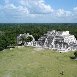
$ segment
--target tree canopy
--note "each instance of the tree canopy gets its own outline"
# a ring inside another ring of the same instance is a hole
[[[7,45],[16,45],[17,41],[17,36],[20,34],[27,33],[31,33],[29,34],[33,35],[34,39],[35,37],[36,42],[40,36],[41,37],[44,33],[47,33],[47,31],[56,30],[65,31],[69,30],[67,31],[70,31],[71,34],[75,35],[76,39],[77,37],[77,24],[75,23],[55,23],[51,24],[50,22],[50,24],[46,23],[40,23],[42,24],[38,23],[40,24],[36,23],[37,24],[33,23],[29,23],[31,24],[26,23],[25,25],[25,23],[21,24],[22,23],[16,24],[17,23],[14,24],[10,23],[12,24],[6,23],[8,24],[4,23],[6,24],[0,24],[0,35],[1,33],[0,38],[1,39],[0,42],[1,46],[0,47],[3,45],[6,45],[2,47],[5,48],[6,48]],[[25,40],[30,41],[31,41],[31,38],[30,37]],[[3,35],[4,33],[4,37]]]

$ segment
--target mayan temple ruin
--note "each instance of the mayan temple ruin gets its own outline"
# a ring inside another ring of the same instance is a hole
[[[18,36],[17,37],[17,44],[20,45],[29,46],[38,47],[47,48],[59,51],[67,52],[68,51],[73,51],[77,50],[77,41],[75,37],[75,36],[70,34],[69,31],[61,31],[51,30],[53,31],[48,31],[48,32],[38,39],[38,41],[35,41],[35,38],[31,35],[29,33],[25,34],[27,33],[21,34]],[[33,39],[30,41],[26,41],[23,39],[30,37]]]

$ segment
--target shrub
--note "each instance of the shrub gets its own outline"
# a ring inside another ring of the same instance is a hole
[[[34,39],[33,38],[29,36],[25,39],[26,42],[30,42]]]
[[[0,51],[6,48],[7,48],[8,44],[8,43],[5,36],[3,35],[1,35],[0,38]]]
[[[75,58],[77,58],[77,50],[75,53],[74,51]]]

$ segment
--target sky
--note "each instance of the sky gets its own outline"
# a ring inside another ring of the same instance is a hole
[[[0,23],[77,23],[77,0],[0,0]]]

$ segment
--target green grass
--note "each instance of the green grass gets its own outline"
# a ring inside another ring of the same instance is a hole
[[[77,61],[70,59],[70,56],[73,56],[73,52],[64,53],[54,52],[50,50],[46,49],[42,50],[38,50],[38,48],[28,47],[24,47],[20,48],[15,48],[11,50],[9,49],[7,49],[2,52],[0,52],[0,77],[77,77]],[[65,75],[60,74],[63,70],[63,74]]]

